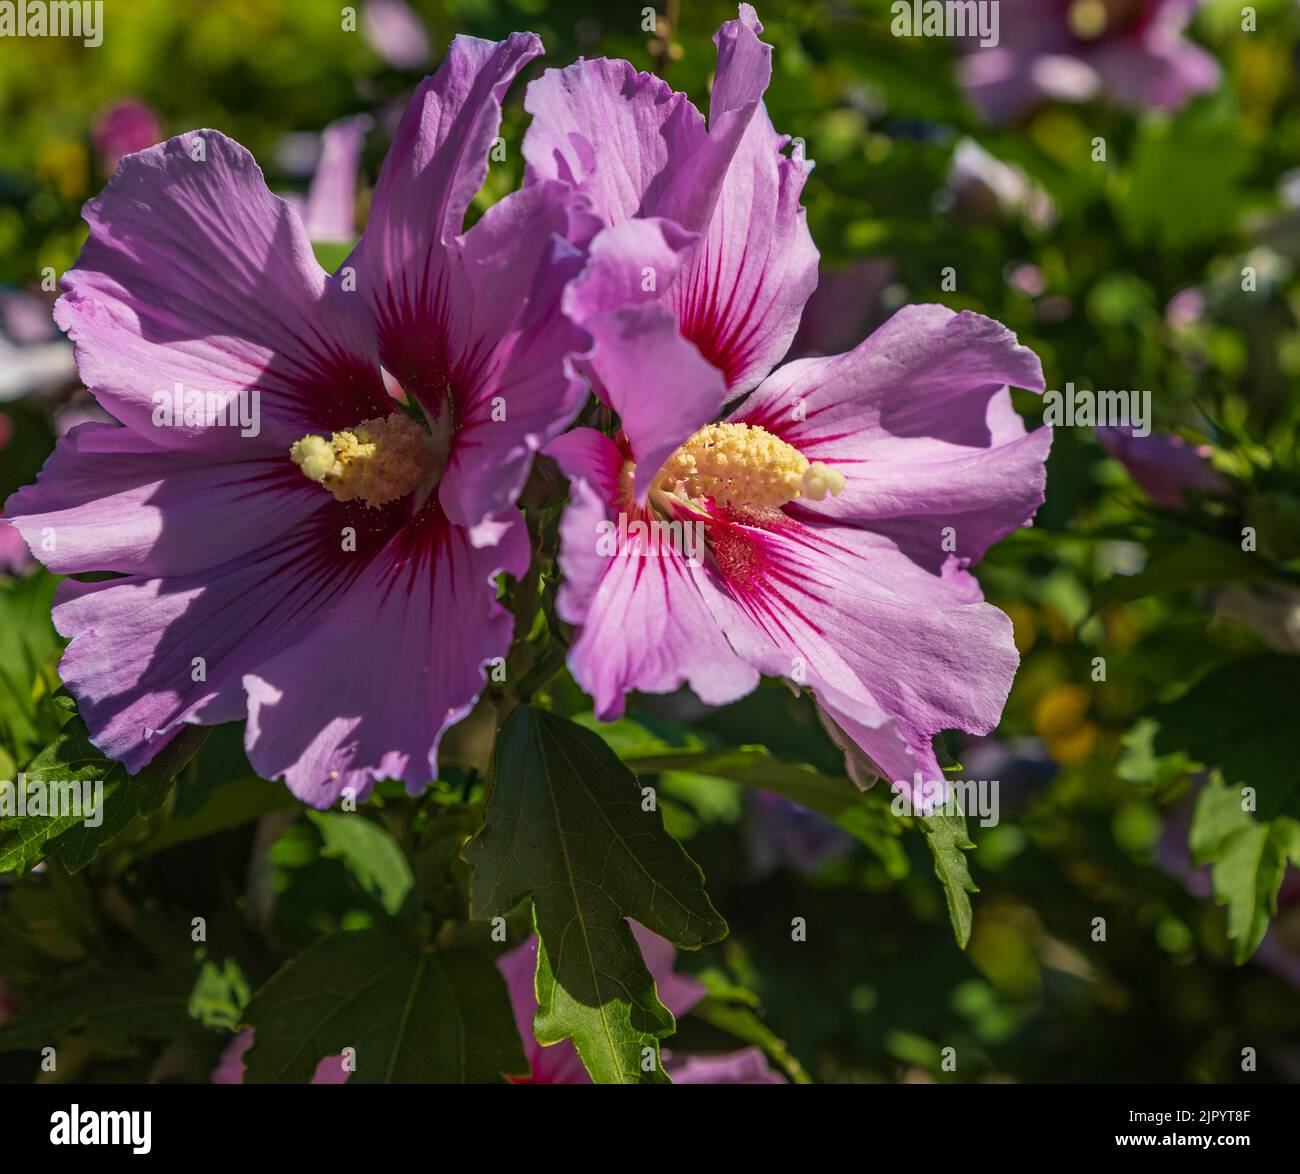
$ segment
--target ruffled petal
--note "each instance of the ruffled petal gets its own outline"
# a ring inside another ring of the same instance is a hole
[[[98,583],[60,583],[52,616],[58,631],[72,640],[60,664],[60,677],[75,697],[95,745],[134,773],[154,757],[184,723],[214,724],[244,717],[243,675],[295,643],[312,637],[326,612],[401,524],[400,512],[331,503],[265,547],[236,557],[219,568],[161,579],[132,576]],[[356,551],[341,554],[345,525],[355,530]]]
[[[567,241],[580,212],[569,189],[547,182],[518,191],[494,205],[460,241],[449,318],[449,343],[456,357],[450,382],[456,431],[451,457],[438,490],[443,505],[453,523],[470,527],[509,508],[524,485],[534,452],[568,426],[586,398],[587,389],[570,356],[590,350],[590,336],[561,313],[561,298],[568,283],[583,269],[583,253]]]
[[[571,1041],[566,1039],[552,1046],[542,1047],[533,1034],[533,1020],[539,1007],[534,986],[538,943],[536,935],[531,935],[523,944],[499,956],[497,965],[507,984],[515,1019],[530,1065],[530,1077],[511,1083],[557,1084],[589,1084],[590,1079]],[[684,1014],[708,992],[702,983],[673,973],[676,949],[671,943],[634,922],[629,922],[646,964],[656,984],[660,1001],[676,1016]]]
[[[107,571],[150,576],[183,575],[216,566],[277,539],[331,500],[282,457],[214,460],[213,453],[159,448],[153,441],[117,424],[85,423],[62,437],[33,485],[21,489],[5,503],[6,513],[49,569],[62,574]]]
[[[337,120],[325,128],[320,137],[320,157],[303,206],[303,223],[311,241],[351,243],[355,237],[355,207],[357,180],[364,140],[371,123],[369,115],[358,115]]]
[[[751,389],[767,375],[786,353],[798,329],[803,309],[816,286],[819,254],[811,238],[800,198],[810,164],[781,154],[789,138],[776,133],[764,109],[759,107],[730,163],[703,241],[692,254],[690,267],[668,291],[683,333],[724,376],[731,396]]]
[[[499,128],[503,95],[520,69],[543,51],[540,39],[531,34],[513,34],[501,43],[462,36],[455,37],[440,68],[420,85],[405,112],[375,188],[368,224],[355,250],[338,272],[355,274],[358,289],[374,316],[383,366],[435,414],[442,409],[456,356],[448,351],[449,244],[461,233],[465,212],[486,177],[489,151]]]
[[[732,645],[766,675],[778,675],[810,688],[830,718],[892,782],[907,788],[913,773],[895,773],[911,765],[928,785],[942,779],[929,739],[946,728],[986,734],[998,721],[1018,663],[1008,618],[995,607],[968,599],[963,586],[922,570],[884,537],[843,525],[789,520],[760,527],[740,522],[717,522],[710,528],[712,548],[729,596],[746,616],[747,630],[737,630],[730,617],[719,617]]]
[[[718,64],[707,131],[694,107],[652,75],[635,73],[627,62],[592,61],[548,73],[530,86],[526,106],[535,118],[525,140],[529,182],[554,178],[587,196],[597,217],[612,227],[636,218],[669,220],[701,237],[675,282],[661,270],[652,296],[663,298],[677,318],[681,332],[722,375],[733,394],[753,387],[790,347],[804,305],[815,286],[817,257],[799,200],[809,165],[781,155],[788,140],[774,131],[761,101],[771,75],[771,48],[757,38],[763,28],[749,5],[741,5],[740,18],[724,24],[717,34]],[[638,331],[630,368],[653,369],[641,344],[648,333],[667,339],[668,331],[650,311],[656,322]],[[638,383],[625,388],[606,382],[613,396],[629,399]],[[620,343],[616,333],[607,339],[607,349]]]
[[[517,1027],[529,1065],[528,1078],[509,1077],[510,1083],[547,1085],[590,1084],[591,1080],[571,1040],[565,1038],[552,1046],[544,1047],[538,1043],[533,1032],[533,1021],[539,1006],[535,989],[535,977],[538,942],[536,935],[531,935],[521,945],[502,954],[497,960],[497,966],[506,981]]]
[[[639,73],[625,60],[599,59],[579,62],[560,70],[550,69],[528,86],[524,106],[533,119],[523,141],[527,183],[546,179],[562,181],[586,196],[595,215],[607,226],[635,217],[652,215],[676,172],[705,147],[708,137],[703,118],[683,93],[674,93],[665,81],[650,73]]]
[[[646,966],[655,980],[658,996],[662,1004],[676,1017],[684,1015],[709,993],[705,985],[692,978],[677,974],[674,969],[678,950],[671,942],[631,920],[629,924],[636,939]]]
[[[1188,493],[1213,493],[1226,491],[1230,485],[1210,464],[1208,446],[1196,446],[1175,435],[1150,434],[1146,436],[1134,436],[1131,427],[1097,427],[1096,434],[1109,455],[1122,463],[1139,486],[1155,504],[1176,509],[1186,506]]]
[[[704,234],[688,268],[668,292],[685,337],[724,375],[731,396],[753,388],[786,353],[796,333],[804,307],[817,284],[818,253],[810,235],[800,197],[811,164],[782,154],[789,138],[776,132],[761,101],[771,77],[771,47],[757,39],[762,30],[752,7],[742,3],[740,19],[725,23],[717,34],[718,68],[710,104],[709,142],[682,169],[657,212]]]
[[[470,711],[486,681],[485,663],[507,653],[513,619],[496,601],[495,576],[502,570],[521,576],[530,556],[525,527],[517,513],[497,546],[481,550],[471,545],[467,531],[451,524],[441,510],[431,506],[402,528],[346,589],[329,598],[314,634],[250,668],[242,680],[248,696],[247,748],[250,762],[264,778],[282,777],[298,798],[324,809],[346,792],[364,798],[377,778],[400,779],[416,792],[436,775],[436,750],[443,732]]]
[[[247,1029],[234,1036],[222,1052],[217,1066],[210,1075],[210,1084],[242,1084],[246,1069],[243,1056],[253,1046],[254,1036],[252,1029]],[[309,1084],[345,1084],[352,1073],[343,1067],[341,1056],[331,1056],[320,1060]]]
[[[786,1080],[771,1067],[761,1049],[751,1047],[727,1054],[684,1054],[672,1053],[665,1056],[665,1069],[674,1084],[688,1085],[785,1084]]]
[[[642,502],[666,458],[697,429],[717,416],[725,405],[726,387],[720,374],[680,333],[676,317],[658,293],[675,279],[683,255],[695,239],[669,221],[631,219],[598,234],[592,242],[587,269],[566,291],[564,310],[590,334],[594,346],[586,363],[601,398],[617,412],[636,464],[634,490]]]
[[[611,516],[611,504],[619,500],[624,457],[612,440],[592,428],[576,428],[554,440],[546,450],[570,479],[570,499],[560,520],[561,560],[564,573],[556,599],[556,613],[567,623],[580,624],[589,612],[592,599],[608,566],[608,558],[591,538]]]
[[[1008,383],[1041,392],[1043,385],[1040,360],[999,323],[969,312],[957,314],[941,306],[905,306],[854,351],[836,357],[799,360],[782,367],[733,413],[733,420],[759,425],[795,446],[811,461],[822,461],[845,475],[844,492],[818,503],[800,501],[791,513],[863,525],[890,535],[915,559],[936,573],[952,556],[962,567],[978,559],[993,542],[1028,522],[1043,499],[1050,428],[1028,433],[1009,403]]]
[[[296,213],[266,188],[260,169],[246,149],[215,131],[201,129],[125,158],[103,192],[84,207],[91,233],[76,266],[65,276],[55,318],[74,340],[80,374],[105,409],[159,446],[246,454],[280,452],[309,430],[350,425],[388,409],[363,315],[329,286]],[[238,396],[257,409],[257,434],[233,427],[155,420],[155,396],[172,397],[179,391],[225,403]]]

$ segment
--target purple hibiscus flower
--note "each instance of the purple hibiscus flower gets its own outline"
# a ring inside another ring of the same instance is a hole
[[[982,47],[972,43],[960,66],[962,85],[988,120],[1001,123],[1019,116],[1046,100],[1081,102],[1100,95],[1120,105],[1137,108],[1178,109],[1197,93],[1214,90],[1219,80],[1219,66],[1213,57],[1183,35],[1200,0],[1002,0],[999,45]]]
[[[1108,455],[1121,463],[1152,502],[1172,509],[1186,506],[1188,493],[1213,493],[1227,491],[1229,484],[1212,466],[1209,459],[1210,447],[1203,445],[1194,445],[1173,434],[1134,435],[1130,427],[1097,427],[1097,435]]]
[[[513,1084],[587,1084],[592,1083],[570,1039],[544,1048],[533,1036],[532,1023],[539,1006],[534,986],[537,940],[535,936],[498,958],[497,965],[506,980],[518,1028],[530,1067],[529,1078],[510,1078]],[[664,1069],[676,1084],[783,1084],[788,1082],[771,1068],[761,1050],[753,1047],[726,1054],[678,1054],[662,1051]],[[706,995],[706,987],[694,980],[676,974],[673,969],[677,949],[669,942],[632,921],[630,925],[656,984],[660,1000],[674,1016],[682,1016]]]
[[[566,294],[566,304],[596,339],[588,364],[599,396],[621,419],[617,435],[577,428],[549,446],[571,481],[571,500],[562,523],[560,618],[578,626],[568,664],[604,719],[620,716],[627,691],[667,692],[686,684],[707,704],[732,702],[769,674],[811,689],[858,782],[881,774],[903,786],[942,781],[930,737],[946,727],[984,734],[997,723],[1018,662],[1008,618],[987,603],[967,568],[997,539],[1029,521],[1042,499],[1050,430],[1028,433],[1012,407],[1007,384],[1043,390],[1040,361],[996,321],[935,306],[907,306],[849,354],[798,360],[770,373],[789,346],[816,278],[816,256],[798,200],[807,165],[786,155],[761,102],[772,68],[754,11],[743,4],[740,19],[722,26],[710,124],[660,81],[617,61],[586,61],[533,82],[525,102],[536,118],[524,143],[531,180],[560,179],[586,195],[606,225],[590,244],[590,265]],[[725,402],[755,388],[719,423]]]
[[[196,131],[125,159],[103,194],[85,208],[91,234],[55,313],[73,339],[83,380],[119,424],[84,424],[63,437],[36,484],[10,498],[6,511],[45,564],[57,572],[116,571],[115,580],[63,583],[53,617],[70,644],[60,668],[98,747],[136,771],[184,726],[247,719],[246,745],[253,767],[318,807],[389,776],[418,789],[432,776],[440,733],[470,709],[485,682],[484,664],[506,651],[512,626],[492,583],[500,570],[521,574],[529,558],[525,529],[514,503],[535,451],[567,425],[586,393],[564,356],[583,349],[585,336],[558,314],[561,291],[583,262],[570,243],[573,196],[560,184],[537,184],[498,203],[462,236],[464,212],[483,181],[505,91],[516,73],[542,50],[537,36],[518,33],[499,43],[458,37],[437,73],[418,87],[376,186],[368,229],[333,277],[316,264],[298,214],[269,192],[249,152],[215,131]],[[385,390],[380,364],[418,407],[409,415]]]
[[[847,854],[854,844],[853,837],[822,816],[782,796],[764,790],[747,793],[746,852],[753,873],[761,878],[785,867],[799,875],[811,875],[831,860]]]

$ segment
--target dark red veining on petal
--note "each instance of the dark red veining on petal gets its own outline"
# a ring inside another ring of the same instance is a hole
[[[264,371],[264,382],[279,381],[283,386],[274,392],[276,399],[293,406],[317,428],[338,431],[390,411],[392,406],[378,371],[373,365],[348,352],[313,325],[310,338],[292,334],[299,347],[295,355],[278,355]]]
[[[804,534],[806,527],[779,511],[757,513],[735,511],[716,514],[707,529],[712,562],[729,594],[766,630],[778,632],[789,641],[797,638],[787,624],[792,616],[820,635],[823,630],[801,606],[801,599],[825,604],[833,585],[811,578],[811,567],[795,563],[781,544],[766,539],[768,534],[779,532],[786,539],[813,549],[812,533]]]
[[[754,315],[763,282],[755,279],[748,303],[737,313],[735,303],[739,288],[738,282],[732,281],[724,304],[720,304],[723,295],[722,256],[721,249],[714,255],[710,233],[693,258],[690,272],[675,294],[681,334],[698,348],[703,356],[723,373],[728,386],[733,386],[752,360],[754,335],[761,328],[762,320]],[[736,270],[738,274],[744,272],[749,253],[749,242],[747,238]],[[719,205],[719,239],[725,239],[725,209]]]
[[[381,362],[408,393],[416,396],[426,411],[435,416],[441,412],[453,375],[449,358],[450,320],[446,267],[441,265],[435,275],[432,269],[434,257],[429,253],[418,275],[386,285],[380,295],[376,311]]]

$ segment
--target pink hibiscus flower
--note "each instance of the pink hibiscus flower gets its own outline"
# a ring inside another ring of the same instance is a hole
[[[999,45],[982,47],[972,42],[959,70],[966,93],[991,122],[1012,120],[1046,100],[1081,102],[1100,95],[1120,105],[1137,108],[1180,109],[1194,94],[1215,90],[1221,73],[1214,57],[1182,35],[1201,0],[1002,0]]]
[[[996,321],[935,306],[908,306],[847,355],[797,360],[771,373],[789,345],[816,278],[816,256],[798,200],[807,165],[786,156],[761,102],[772,67],[754,11],[742,4],[740,18],[722,27],[709,127],[684,97],[624,63],[588,60],[532,83],[525,103],[536,119],[524,143],[531,180],[560,179],[586,195],[606,225],[591,242],[589,267],[566,294],[566,305],[596,339],[588,364],[598,393],[622,424],[614,437],[584,427],[549,446],[571,481],[571,500],[562,523],[560,618],[578,627],[568,664],[604,719],[620,715],[627,691],[667,692],[688,684],[706,704],[728,703],[750,691],[763,673],[810,688],[860,783],[880,773],[902,786],[942,779],[930,738],[947,727],[985,734],[997,723],[1018,662],[1007,617],[985,602],[968,568],[995,541],[1030,520],[1043,496],[1049,429],[1028,433],[1011,404],[1008,384],[1042,391],[1039,360]],[[757,388],[720,423],[724,403]]]
[[[111,174],[124,156],[147,148],[159,142],[163,134],[161,122],[152,108],[137,99],[123,99],[111,105],[97,116],[93,132],[93,139],[103,173]]]
[[[418,790],[433,775],[440,733],[471,708],[485,681],[484,663],[506,652],[512,625],[492,585],[498,572],[523,573],[529,555],[526,532],[514,503],[536,450],[568,424],[586,394],[564,357],[585,347],[585,336],[559,315],[559,295],[583,262],[570,243],[574,198],[562,184],[538,184],[501,201],[461,236],[465,211],[484,179],[505,89],[542,44],[529,33],[497,43],[458,37],[436,74],[421,84],[403,118],[374,194],[369,226],[352,254],[332,277],[317,265],[298,215],[269,192],[249,152],[215,131],[196,131],[126,158],[103,194],[85,207],[91,234],[55,314],[74,340],[82,378],[119,424],[84,424],[63,437],[37,482],[11,498],[5,512],[52,571],[117,571],[116,580],[63,583],[53,618],[70,643],[60,669],[99,748],[135,772],[186,725],[248,719],[246,745],[253,767],[318,807],[391,776]],[[190,416],[191,395],[202,406],[257,408],[254,428],[223,426],[220,414]],[[380,363],[419,408],[409,415],[386,393]],[[173,390],[184,389],[186,411],[164,425]]]
[[[510,1081],[521,1084],[587,1084],[592,1083],[570,1039],[544,1048],[533,1036],[532,1023],[539,1006],[534,986],[537,940],[535,936],[498,958],[498,967],[506,980],[518,1028],[530,1067],[530,1077]],[[788,1082],[770,1067],[761,1049],[754,1047],[727,1054],[673,1054],[665,1050],[662,1055],[665,1070],[676,1084],[783,1084]],[[636,923],[629,922],[648,968],[655,981],[661,1002],[675,1016],[684,1015],[706,995],[706,988],[694,980],[677,975],[673,970],[676,954],[674,945]]]
[[[243,1057],[253,1044],[255,1035],[250,1028],[236,1034],[223,1050],[216,1067],[210,1075],[210,1082],[217,1084],[243,1084],[246,1068]],[[322,1085],[347,1083],[352,1074],[350,1070],[344,1067],[340,1056],[331,1056],[320,1060],[309,1083]]]

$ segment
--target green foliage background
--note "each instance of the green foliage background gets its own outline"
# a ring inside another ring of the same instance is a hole
[[[1221,614],[1222,591],[1239,584],[1295,591],[1300,584],[1300,214],[1288,206],[1278,182],[1300,159],[1300,10],[1283,0],[1257,5],[1262,32],[1242,34],[1238,4],[1204,7],[1194,36],[1217,55],[1225,80],[1175,116],[1056,106],[1002,129],[987,129],[964,106],[949,44],[890,36],[887,4],[870,0],[760,5],[776,69],[767,102],[777,128],[804,140],[815,163],[804,199],[825,272],[869,258],[889,264],[879,290],[850,295],[870,322],[904,301],[938,301],[1005,321],[1041,357],[1049,386],[1153,388],[1157,429],[1209,444],[1231,492],[1181,510],[1155,508],[1086,429],[1058,428],[1050,463],[1047,501],[1031,529],[995,547],[978,572],[988,596],[1012,616],[1023,661],[996,746],[1003,817],[995,827],[898,821],[879,786],[863,798],[842,779],[843,766],[807,704],[774,683],[714,714],[644,699],[624,723],[602,728],[562,675],[533,701],[594,731],[661,797],[665,829],[703,870],[712,907],[730,933],[695,932],[678,967],[704,977],[712,992],[675,1027],[674,1050],[759,1044],[790,1078],[823,1081],[1290,1080],[1300,1076],[1300,903],[1283,883],[1289,861],[1300,862],[1299,649]],[[0,1080],[27,1081],[38,1075],[39,1048],[58,1040],[61,1068],[43,1080],[206,1080],[236,1023],[258,1023],[249,1079],[307,1079],[311,1068],[273,1031],[316,968],[363,986],[366,956],[428,994],[426,1022],[394,1025],[383,993],[354,1002],[342,1033],[323,1031],[317,1056],[358,1034],[392,1047],[391,1079],[479,1079],[517,1068],[517,1043],[480,967],[495,947],[483,920],[471,920],[470,867],[461,852],[480,827],[494,712],[491,701],[448,739],[446,776],[419,799],[382,787],[359,817],[306,814],[280,785],[257,780],[243,758],[239,729],[224,728],[135,780],[98,761],[69,699],[58,693],[59,642],[47,620],[53,576],[0,577],[0,778],[80,771],[112,785],[109,821],[95,836],[77,827],[0,825],[0,980],[17,1012],[0,1033]],[[304,185],[279,164],[282,137],[364,110],[376,114],[364,174],[373,183],[391,132],[392,116],[423,71],[394,72],[359,35],[340,31],[339,6],[324,0],[110,0],[104,45],[93,52],[62,41],[0,43],[0,285],[29,288],[73,262],[84,236],[80,203],[106,181],[90,144],[96,114],[125,95],[154,107],[169,134],[215,126],[249,146],[275,191]],[[437,57],[457,31],[493,38],[526,27],[542,35],[549,54],[533,71],[580,55],[626,56],[706,104],[716,26],[735,14],[728,3],[683,1],[669,47],[641,32],[642,4],[415,0]],[[753,867],[753,791],[777,792],[834,819],[853,847],[808,873]],[[1013,212],[973,218],[954,203],[947,186],[954,150],[964,135],[1019,167],[1053,199],[1050,225]],[[0,498],[32,478],[53,445],[55,412],[76,392],[0,405],[14,438],[0,451]],[[522,83],[514,91],[480,210],[519,182]],[[478,1066],[456,1069],[433,1047],[404,1052],[394,1034],[417,1029],[425,1042],[481,1031]],[[511,916],[511,942],[527,932],[526,883],[505,900],[475,894],[473,914]],[[438,984],[478,991],[458,1024],[436,1010]],[[1166,314],[1170,300],[1199,287],[1205,312],[1193,321]],[[1213,870],[1206,886],[1183,876],[1177,858],[1189,853]],[[1042,290],[1028,294],[1012,277],[1021,265],[1041,272]],[[662,1023],[632,1025],[638,1040],[663,1036]],[[191,940],[191,918],[207,918],[207,942]],[[957,1072],[941,1071],[940,1050],[955,1047]],[[792,918],[806,918],[807,942],[791,941]],[[1258,1072],[1242,1071],[1243,1048],[1258,1050]],[[948,750],[960,762],[978,749],[954,739]],[[1259,272],[1258,289],[1242,290],[1242,267]],[[1043,409],[1033,396],[1017,402],[1032,421]],[[957,269],[957,291],[941,289],[941,270]],[[1242,527],[1253,527],[1258,549],[1242,552]],[[1260,801],[1252,813],[1239,805],[1243,785]],[[1091,157],[1096,136],[1107,139],[1107,162]]]

